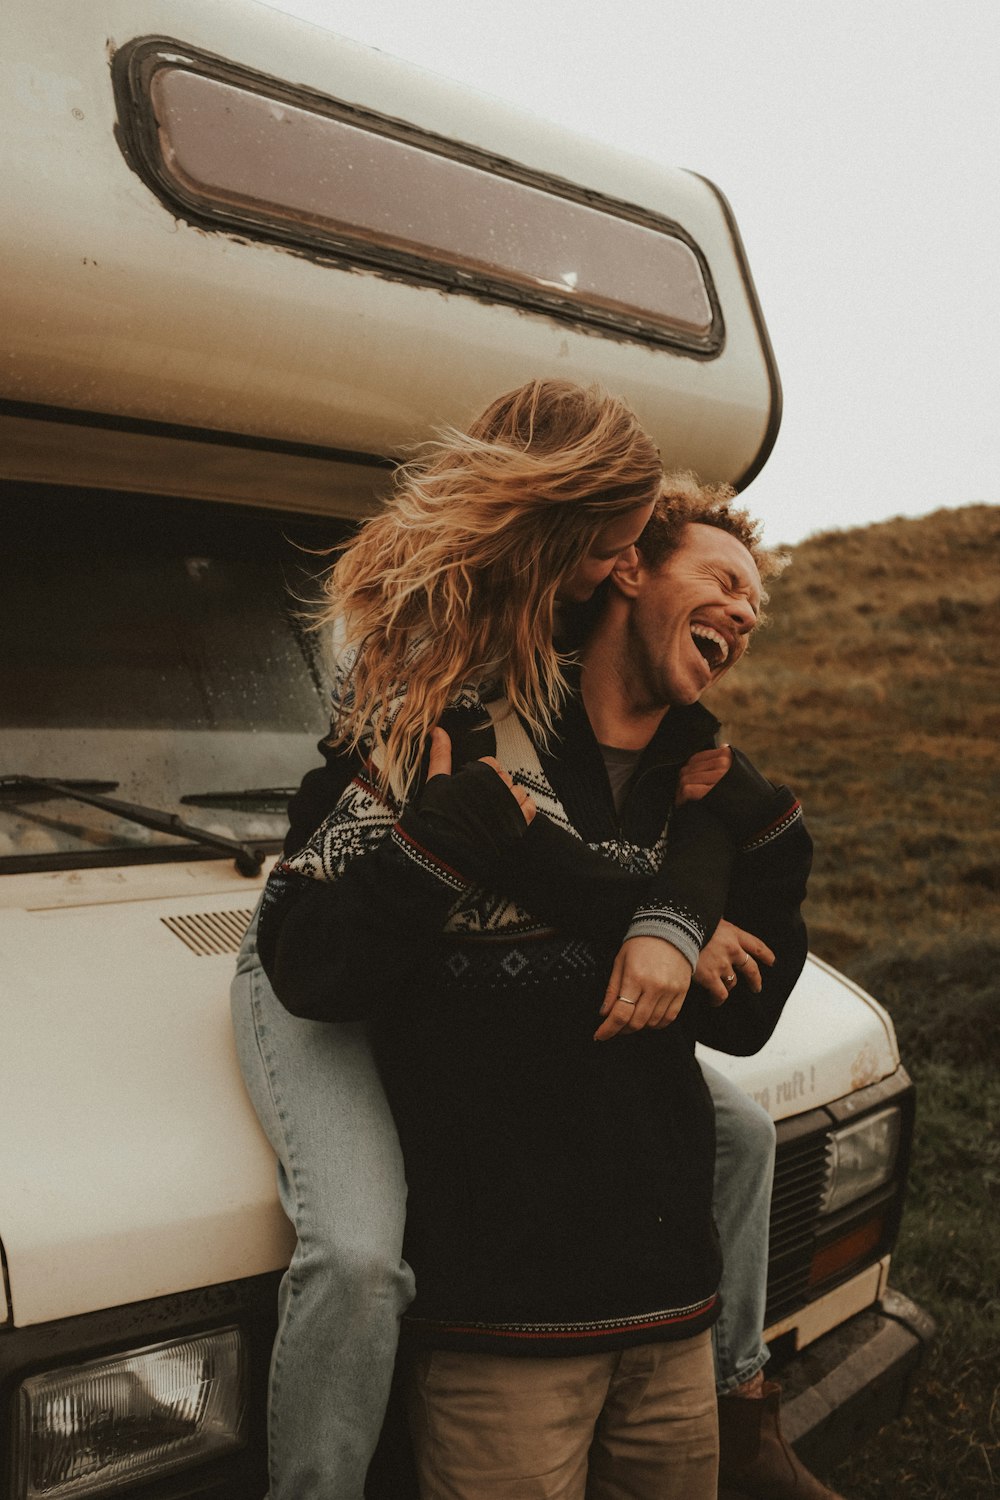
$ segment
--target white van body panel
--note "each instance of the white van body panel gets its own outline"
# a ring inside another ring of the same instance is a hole
[[[276,1197],[274,1156],[249,1105],[237,1067],[227,1001],[235,943],[208,957],[191,950],[164,919],[237,913],[241,924],[255,903],[263,880],[239,877],[230,861],[209,860],[129,869],[72,871],[22,877],[16,883],[24,906],[0,911],[0,962],[9,988],[4,1090],[0,1094],[0,1138],[22,1144],[0,1159],[1,1238],[7,1254],[15,1324],[24,1326],[277,1269],[287,1263],[293,1239]],[[881,1007],[817,959],[809,962],[769,1045],[751,1059],[704,1055],[761,1100],[777,1119],[828,1103],[894,1071],[899,1062],[889,1021]],[[80,961],[84,951],[115,954],[113,973]]]
[[[266,508],[353,518],[373,512],[388,489],[391,475],[383,469],[283,452],[205,442],[147,432],[125,432],[89,425],[83,412],[80,421],[67,420],[64,412],[58,422],[0,413],[0,475],[9,480],[170,496],[181,494],[197,500],[262,505]]]
[[[19,402],[378,455],[397,454],[441,423],[464,423],[498,393],[537,375],[602,382],[629,401],[659,443],[667,467],[694,468],[704,479],[735,481],[757,462],[776,429],[777,379],[768,364],[730,221],[716,191],[700,178],[612,150],[264,7],[228,0],[106,0],[99,32],[88,7],[56,0],[43,28],[28,11],[9,17],[1,77],[5,94],[9,167],[2,243],[7,270],[0,292],[0,396]],[[162,35],[255,70],[497,154],[531,169],[670,218],[695,239],[707,259],[725,322],[725,344],[718,356],[706,359],[583,330],[544,314],[322,262],[293,249],[191,224],[171,212],[128,164],[120,148],[110,59],[127,41]],[[12,478],[50,478],[45,442],[15,432]],[[109,443],[108,472],[89,482],[135,487],[116,476],[115,444]],[[68,438],[46,423],[57,447]]]
[[[768,1044],[752,1057],[734,1057],[699,1048],[708,1063],[740,1084],[778,1121],[832,1102],[893,1074],[901,1062],[889,1013],[868,994],[822,960],[812,954]]]
[[[51,878],[63,903],[0,911],[0,958],[8,1000],[3,1089],[0,1093],[0,1138],[19,1147],[0,1156],[1,1237],[7,1256],[15,1324],[24,1326],[243,1277],[286,1264],[294,1241],[276,1200],[274,1158],[247,1098],[237,1066],[227,997],[234,955],[198,956],[160,918],[254,907],[261,882],[241,878],[227,862],[117,872],[127,877],[112,898],[106,871],[76,871]],[[152,896],[141,880],[131,892],[132,875],[167,874],[183,891],[205,872],[205,894]],[[93,955],[108,955],[107,973]]]

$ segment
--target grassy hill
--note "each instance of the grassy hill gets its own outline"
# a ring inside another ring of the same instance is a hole
[[[1000,508],[982,505],[813,537],[792,550],[792,566],[771,587],[770,623],[732,678],[713,695],[710,705],[723,721],[726,737],[800,794],[817,848],[807,913],[813,949],[869,989],[893,1013],[905,1064],[918,1085],[918,1124],[907,1216],[894,1264],[894,1281],[938,1318],[938,1341],[905,1417],[837,1473],[836,1484],[853,1500],[886,1495],[971,1500],[1000,1493],[998,1366],[1000,1362],[1000,1261],[996,1213],[1000,1166],[1000,1029],[996,1024],[1000,966],[1000,660]]]

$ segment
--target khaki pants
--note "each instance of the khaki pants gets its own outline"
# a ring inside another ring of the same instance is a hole
[[[716,1500],[718,1455],[717,1412],[710,1336],[707,1332],[685,1341],[648,1344],[612,1353],[561,1358],[526,1358],[434,1351],[417,1354],[410,1377],[409,1408],[422,1500]]]

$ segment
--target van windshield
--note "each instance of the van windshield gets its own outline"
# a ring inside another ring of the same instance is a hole
[[[285,795],[318,760],[315,746],[328,724],[326,671],[319,642],[302,620],[328,559],[315,553],[343,539],[344,525],[244,508],[147,496],[20,485],[6,487],[1,506],[0,607],[4,648],[0,656],[0,774],[88,783],[119,799],[181,816],[186,823],[235,839],[277,848],[285,833]],[[0,796],[0,862],[29,859],[31,867],[144,859],[212,854],[210,850],[145,827],[106,809],[8,782]]]

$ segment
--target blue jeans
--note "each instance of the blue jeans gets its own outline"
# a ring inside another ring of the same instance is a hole
[[[362,1500],[365,1472],[381,1428],[394,1362],[399,1320],[413,1296],[413,1276],[401,1256],[406,1187],[395,1129],[363,1029],[358,1023],[329,1024],[295,1019],[277,1001],[256,956],[256,917],[245,936],[232,986],[232,1012],[240,1065],[252,1103],[275,1151],[280,1202],[296,1231],[297,1245],[281,1287],[269,1391],[270,1500]],[[762,1339],[775,1133],[769,1115],[718,1071],[702,1065],[716,1110],[717,1145],[714,1206],[724,1257],[722,1314],[712,1333],[720,1394],[748,1380],[768,1359]]]
[[[396,1131],[362,1026],[352,1023],[332,1025],[293,1018],[277,1001],[256,956],[256,917],[243,941],[230,994],[239,1062],[250,1098],[277,1157],[277,1180],[281,1205],[296,1230],[297,1244],[279,1291],[278,1328],[271,1363],[268,1409],[270,1500],[362,1500],[366,1470],[379,1435],[393,1370],[400,1318],[413,1296],[413,1275],[401,1258],[406,1187]]]
[[[770,1209],[775,1149],[775,1126],[768,1113],[722,1073],[702,1062],[701,1067],[715,1107],[716,1149],[713,1209],[722,1248],[723,1270],[721,1285],[722,1312],[712,1331],[718,1393],[725,1394],[751,1378],[767,1361],[768,1351],[762,1337],[765,1311]]]

